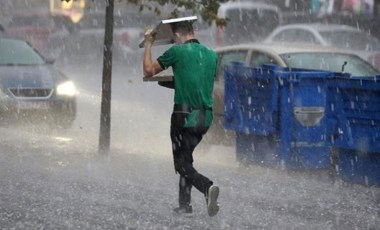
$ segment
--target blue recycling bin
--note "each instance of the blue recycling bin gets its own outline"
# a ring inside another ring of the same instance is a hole
[[[378,75],[371,77],[357,77],[353,78],[341,77],[336,77],[329,82],[327,96],[328,103],[326,114],[329,123],[331,144],[337,154],[339,174],[343,180],[350,182],[363,184],[380,186],[380,79]]]
[[[277,98],[278,94],[278,82],[269,76],[271,69],[267,69],[249,68],[235,62],[234,65],[226,68],[225,73],[225,96],[224,127],[227,129],[233,130],[239,133],[253,133],[259,135],[270,135],[276,131],[278,104]]]
[[[337,149],[338,157],[338,173],[340,177],[345,181],[353,183],[361,184],[369,186],[380,186],[380,152],[366,152],[360,151],[353,149],[339,148]]]
[[[224,127],[237,132],[236,147],[236,156],[238,161],[259,163],[264,165],[285,168],[302,168],[306,169],[329,168],[330,164],[329,143],[327,139],[327,122],[325,117],[327,86],[327,80],[333,77],[334,73],[326,71],[319,71],[283,68],[277,66],[265,65],[258,68],[252,68],[239,65],[232,65],[225,68],[225,104]]]

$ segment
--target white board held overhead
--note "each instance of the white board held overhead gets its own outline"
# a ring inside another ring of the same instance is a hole
[[[153,46],[161,45],[165,45],[174,43],[174,38],[173,40],[174,35],[171,28],[170,24],[179,22],[184,21],[186,21],[193,22],[197,20],[197,16],[188,16],[190,17],[185,17],[170,19],[162,20],[154,29],[153,27],[153,32],[155,35],[155,42],[154,40]],[[145,44],[145,39],[139,44],[139,48],[143,48]]]

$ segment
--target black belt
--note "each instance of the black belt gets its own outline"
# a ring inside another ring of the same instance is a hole
[[[198,110],[203,111],[207,110],[212,111],[212,108],[203,107],[203,106],[199,108],[198,107],[194,107],[184,104],[174,104],[174,106],[173,111],[176,112],[182,112],[189,113],[193,111],[194,110]]]

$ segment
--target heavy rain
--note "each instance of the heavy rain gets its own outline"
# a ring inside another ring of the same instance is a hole
[[[178,204],[178,175],[174,170],[170,130],[170,119],[173,108],[174,91],[153,81],[143,81],[143,65],[144,48],[139,48],[146,26],[157,26],[161,20],[169,18],[175,5],[163,4],[160,15],[148,10],[139,13],[138,7],[122,1],[115,1],[113,42],[110,147],[106,154],[99,153],[103,68],[103,49],[107,0],[80,0],[64,2],[57,0],[0,0],[0,158],[0,229],[345,229],[380,229],[380,135],[379,106],[380,90],[378,78],[380,34],[377,29],[380,2],[375,0],[352,1],[314,0],[219,1],[219,16],[229,18],[224,29],[207,23],[200,15],[194,24],[195,34],[199,41],[218,52],[218,69],[214,87],[214,121],[209,131],[194,151],[194,167],[212,179],[220,188],[219,200],[220,210],[216,216],[209,217],[204,195],[194,188],[192,192],[192,214],[178,214],[172,211]],[[152,47],[154,60],[173,44]],[[179,8],[179,16],[191,16],[195,13]],[[271,80],[264,77],[267,73],[280,73]],[[240,84],[241,90],[236,92],[233,84]]]

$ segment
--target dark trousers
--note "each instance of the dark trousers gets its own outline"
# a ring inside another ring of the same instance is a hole
[[[180,174],[179,187],[179,206],[185,206],[190,204],[191,200],[191,192],[192,186],[204,194],[206,193],[213,182],[206,177],[196,171],[193,166],[193,152],[195,148],[202,139],[203,135],[207,132],[208,128],[201,124],[195,127],[187,128],[184,127],[186,117],[188,113],[182,112],[173,112],[171,118],[171,125],[170,132],[172,144],[175,170]]]

